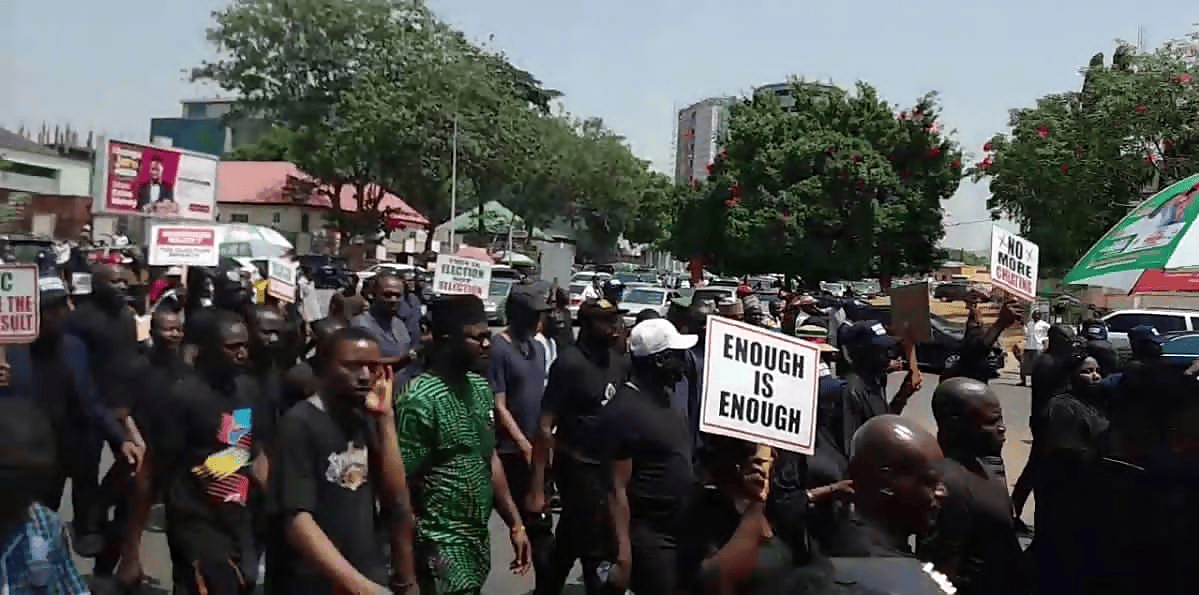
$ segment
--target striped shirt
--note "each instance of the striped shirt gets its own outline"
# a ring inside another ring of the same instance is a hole
[[[83,595],[91,592],[74,564],[63,526],[56,513],[40,504],[34,504],[29,509],[29,518],[23,526],[4,538],[0,558],[0,595]]]

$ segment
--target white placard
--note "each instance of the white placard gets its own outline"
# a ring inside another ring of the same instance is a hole
[[[288,303],[293,303],[295,299],[298,274],[298,262],[276,258],[268,260],[268,294],[275,298]]]
[[[772,446],[780,449],[811,455],[814,449],[817,405],[819,349],[815,344],[717,316],[710,316],[707,323],[700,431]]]
[[[38,274],[36,266],[0,265],[0,344],[18,344],[29,343],[36,339],[39,333],[40,316]]]
[[[1029,302],[1034,302],[1036,297],[1038,273],[1039,249],[1036,244],[1004,230],[997,226],[992,227],[990,271],[991,279],[993,285]]]
[[[209,226],[160,224],[152,226],[149,256],[149,264],[156,266],[218,266],[219,254],[216,228]]]
[[[492,265],[483,261],[443,254],[438,256],[434,273],[434,293],[442,295],[456,295],[469,294],[484,299],[489,295]]]

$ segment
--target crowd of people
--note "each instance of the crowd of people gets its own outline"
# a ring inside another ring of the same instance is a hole
[[[1099,325],[1028,327],[1044,344],[1023,369],[1032,382],[1033,451],[1011,495],[1002,456],[1005,422],[986,359],[1001,332],[1025,319],[1020,308],[1007,303],[988,327],[973,308],[965,339],[932,394],[935,432],[899,414],[923,386],[908,332],[821,305],[816,296],[782,290],[772,312],[749,290],[728,301],[675,298],[664,315],[647,309],[626,327],[617,292],[598,289],[579,306],[576,337],[563,292],[536,282],[517,283],[504,305],[509,326],[492,334],[481,299],[469,295],[424,297],[417,280],[382,273],[361,291],[334,294],[327,317],[307,321],[300,306],[257,293],[237,269],[193,270],[154,291],[177,293],[176,306],[152,312],[149,341],[140,341],[123,278],[112,264],[97,263],[85,293],[49,274],[40,280],[40,335],[31,345],[8,345],[0,369],[0,520],[4,542],[0,565],[5,593],[136,592],[146,581],[140,541],[153,507],[161,502],[175,591],[189,595],[377,593],[480,594],[491,569],[492,547],[511,548],[510,572],[534,575],[536,595],[559,595],[577,562],[587,595],[850,593],[1044,595],[1192,592],[1199,535],[1196,518],[1194,369],[1181,372],[1162,363],[1159,335],[1147,326],[1132,332],[1133,359],[1121,365]],[[817,343],[821,354],[815,452],[807,456],[699,431],[706,323],[712,314],[740,320]],[[1018,515],[1033,492],[1037,497],[1031,547]],[[68,531],[56,514],[69,478],[74,515]],[[489,523],[495,512],[508,528],[509,544],[491,544]],[[89,586],[72,563],[71,549],[95,562]],[[904,373],[897,392],[887,394],[890,373]],[[107,447],[116,461],[101,475],[101,454]]]

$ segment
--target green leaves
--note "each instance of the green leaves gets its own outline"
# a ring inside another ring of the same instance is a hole
[[[898,114],[868,85],[860,82],[852,92],[835,87],[801,82],[793,85],[788,108],[772,95],[746,98],[731,108],[725,157],[718,159],[706,185],[682,199],[671,244],[678,255],[718,257],[721,270],[738,274],[778,272],[814,279],[860,278],[929,270],[940,256],[934,246],[941,236],[941,201],[953,194],[961,180],[960,148],[939,131],[936,95],[928,95]]]
[[[267,139],[230,157],[288,159],[326,185],[355,187],[359,214],[368,220],[352,224],[339,212],[335,217],[341,229],[373,229],[382,216],[377,210],[382,187],[397,194],[435,223],[449,218],[449,184],[455,127],[457,132],[460,209],[500,199],[530,225],[543,225],[561,216],[586,223],[608,249],[636,221],[635,236],[649,241],[662,236],[642,219],[662,210],[661,179],[649,174],[646,163],[635,158],[622,140],[597,121],[578,121],[550,114],[550,103],[562,94],[546,88],[531,74],[510,64],[503,56],[470,43],[462,33],[437,20],[420,0],[237,0],[216,14],[208,36],[222,56],[193,70],[192,80],[210,81],[238,97],[237,114],[265,118],[279,128]]]
[[[1041,269],[1051,274],[1064,272],[1145,195],[1166,184],[1199,171],[1196,147],[1199,143],[1199,73],[1191,62],[1183,59],[1182,46],[1170,44],[1151,54],[1136,54],[1132,47],[1120,46],[1112,66],[1104,65],[1102,53],[1091,59],[1081,91],[1046,95],[1034,107],[1014,110],[1009,133],[992,139],[991,164],[972,167],[968,172],[975,180],[989,180],[992,195],[987,204],[996,215],[1007,214],[1021,225],[1023,235],[1041,246]]]

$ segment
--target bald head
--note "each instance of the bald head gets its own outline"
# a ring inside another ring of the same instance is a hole
[[[853,434],[851,445],[850,471],[853,475],[855,468],[864,473],[872,473],[886,467],[898,468],[925,460],[938,460],[943,456],[935,438],[928,431],[911,421],[898,415],[880,415],[870,419]]]
[[[852,438],[849,474],[854,483],[856,503],[862,514],[894,529],[900,537],[927,530],[944,494],[944,488],[941,482],[941,465],[944,459],[941,449],[933,435],[912,421],[896,415],[882,415],[872,418],[860,427]]]
[[[955,377],[941,382],[934,391],[931,404],[934,416],[939,426],[964,418],[971,407],[983,403],[998,403],[997,397],[985,383],[967,377]]]
[[[958,377],[941,382],[934,392],[931,405],[938,428],[938,439],[943,449],[956,455],[975,456],[996,456],[1001,454],[1006,430],[1003,420],[1002,408],[995,393],[984,383],[970,378]]]

